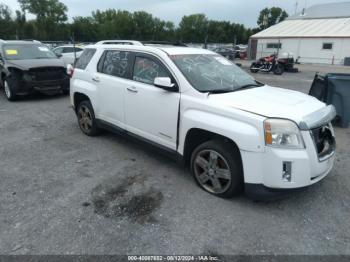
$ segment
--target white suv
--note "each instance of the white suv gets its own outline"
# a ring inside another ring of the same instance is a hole
[[[259,83],[233,63],[221,56],[208,50],[185,47],[169,46],[113,45],[95,45],[86,47],[78,62],[71,80],[71,103],[77,115],[80,128],[87,135],[92,136],[97,134],[100,128],[106,128],[126,133],[147,141],[181,157],[188,164],[195,179],[202,188],[211,193],[223,197],[230,197],[244,189],[249,196],[256,199],[267,199],[281,193],[311,185],[323,179],[331,170],[334,162],[335,142],[331,121],[336,113],[333,106],[328,106],[312,97],[299,92],[273,87]]]

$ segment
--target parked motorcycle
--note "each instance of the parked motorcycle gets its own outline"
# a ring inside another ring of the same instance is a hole
[[[294,73],[298,72],[298,68],[295,68],[294,66],[296,62],[295,61],[292,54],[287,52],[282,54],[277,58],[277,54],[273,54],[269,56],[261,58],[257,61],[252,63],[250,69],[252,73],[256,73],[259,71],[265,72],[269,72],[273,71],[275,75],[280,75],[284,72],[294,72]]]
[[[251,63],[250,70],[252,73],[256,73],[260,71],[265,72],[272,72],[277,75],[279,75],[283,74],[285,67],[285,62],[279,59],[277,59],[277,55],[276,54],[272,54],[272,55],[265,57],[261,58],[255,62]]]

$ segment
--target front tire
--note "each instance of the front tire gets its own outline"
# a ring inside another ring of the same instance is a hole
[[[241,160],[238,149],[234,147],[231,143],[225,142],[221,140],[211,140],[200,145],[193,151],[191,159],[191,171],[196,181],[202,189],[217,196],[225,198],[229,198],[243,191],[243,174]]]
[[[13,88],[9,81],[6,79],[5,78],[3,85],[5,97],[6,97],[8,101],[14,101],[18,98],[17,97]]]
[[[68,95],[70,92],[70,90],[68,89],[62,89],[63,96],[64,95]]]
[[[77,113],[78,123],[80,128],[83,133],[89,136],[95,136],[99,134],[100,133],[100,129],[98,127],[97,122],[95,118],[94,111],[90,101],[86,100],[87,101],[83,101],[78,105],[77,109]]]
[[[258,73],[259,70],[258,69],[254,69],[255,66],[256,68],[256,64],[254,62],[250,67],[251,74],[252,73]]]
[[[284,71],[284,66],[279,64],[277,64],[274,69],[273,72],[275,75],[282,75]]]

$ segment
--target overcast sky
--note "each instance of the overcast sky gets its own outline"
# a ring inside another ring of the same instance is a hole
[[[164,20],[168,20],[173,21],[176,25],[180,21],[183,15],[187,15],[195,13],[205,13],[210,19],[223,20],[227,20],[232,22],[241,23],[249,27],[255,27],[257,18],[259,11],[265,7],[279,6],[287,11],[289,15],[293,15],[295,11],[295,3],[298,2],[298,12],[304,7],[322,3],[339,2],[347,0],[290,0],[61,0],[68,8],[68,15],[70,19],[75,16],[85,16],[90,15],[92,11],[97,9],[104,10],[110,8],[121,9],[131,11],[146,11]],[[0,0],[3,4],[9,5],[13,12],[20,7],[16,0]]]

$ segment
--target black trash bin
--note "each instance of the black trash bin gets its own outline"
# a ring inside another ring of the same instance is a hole
[[[316,74],[310,90],[309,95],[313,96],[317,98],[321,101],[327,104],[332,104],[335,106],[339,120],[340,126],[345,128],[349,126],[350,118],[350,74],[340,74],[330,73],[323,76],[323,75]]]

